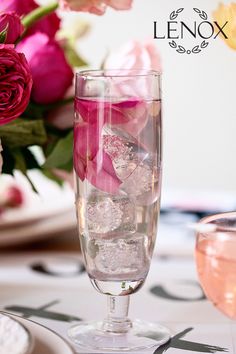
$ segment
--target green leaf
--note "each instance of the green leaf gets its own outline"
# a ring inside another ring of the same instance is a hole
[[[26,169],[28,170],[35,169],[39,169],[41,168],[37,160],[32,152],[27,148],[22,148],[21,150],[25,160]]]
[[[17,149],[17,148],[12,150],[12,155],[14,158],[15,164],[14,169],[17,169],[22,172],[22,173],[26,178],[30,184],[34,192],[38,193],[37,189],[36,188],[30,178],[27,173],[27,165],[24,152],[22,149]]]
[[[63,183],[62,179],[55,175],[51,170],[43,168],[41,171],[45,176],[55,182],[60,186],[64,185],[63,184]]]
[[[46,142],[47,138],[43,120],[27,120],[18,118],[14,121],[5,125],[0,126],[0,136],[4,145],[6,145],[10,148],[20,147],[32,145],[42,145]]]
[[[35,166],[39,166],[38,164],[36,165],[36,161],[32,153],[27,149],[9,149],[5,146],[3,146],[2,156],[3,158],[3,164],[2,173],[7,174],[14,175],[14,170],[19,169],[26,178],[35,192],[38,193],[38,192],[33,183],[27,174],[27,169],[34,168],[40,168]]]
[[[44,117],[44,112],[43,105],[39,105],[32,102],[30,102],[27,107],[24,113],[24,116],[31,119],[43,119]]]
[[[13,174],[15,167],[15,160],[10,150],[5,146],[3,146],[3,151],[1,152],[3,160],[2,173],[7,174],[13,175]]]
[[[60,169],[63,170],[68,171],[66,172],[71,172],[73,169],[73,157],[71,157],[71,158],[67,163],[60,166]]]
[[[64,48],[65,55],[68,62],[72,67],[77,67],[86,66],[87,64],[83,58],[79,55],[70,43],[68,40]]]
[[[24,174],[25,174],[27,170],[24,156],[21,150],[19,149],[13,149],[12,152],[13,158],[14,156],[15,164],[15,169],[21,170],[20,171]]]
[[[59,140],[56,144],[54,148],[47,158],[45,163],[42,168],[52,169],[50,168],[61,168],[71,161],[72,157],[73,136],[73,131],[72,131],[67,134],[67,136]]]

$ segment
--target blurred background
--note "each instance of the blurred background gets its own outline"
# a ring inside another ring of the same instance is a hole
[[[234,153],[236,149],[235,133],[236,129],[235,102],[236,64],[236,52],[231,49],[219,38],[212,40],[208,48],[198,54],[189,56],[179,54],[170,48],[166,40],[153,40],[161,56],[163,72],[163,113],[164,135],[164,176],[163,181],[165,189],[175,188],[198,190],[230,191],[236,193],[236,170],[234,160]],[[89,33],[79,41],[78,46],[80,52],[87,60],[92,68],[98,68],[106,55],[111,51],[116,50],[130,40],[137,40],[142,41],[153,38],[153,21],[157,21],[158,25],[163,34],[170,12],[184,6],[188,15],[186,20],[191,21],[195,15],[191,9],[196,6],[196,1],[190,0],[146,0],[144,4],[143,0],[134,0],[132,11],[119,12],[108,9],[106,15],[102,17],[91,15],[80,14],[81,18],[85,19],[92,25]],[[197,0],[198,8],[206,11],[210,19],[214,19],[212,14],[219,4],[219,0]],[[225,4],[232,2],[224,0]],[[66,16],[73,17],[73,13]]]
[[[132,41],[144,42],[149,40],[154,44],[160,56],[163,73],[162,89],[163,93],[163,128],[164,133],[163,156],[164,166],[163,177],[162,212],[160,235],[169,235],[175,230],[174,241],[184,253],[182,246],[184,237],[191,232],[182,227],[187,222],[194,222],[203,216],[212,212],[233,210],[236,206],[236,171],[234,159],[236,148],[235,132],[236,128],[235,110],[236,52],[227,46],[219,37],[210,40],[209,46],[200,53],[188,55],[179,54],[169,46],[167,40],[153,40],[153,21],[157,22],[160,33],[165,33],[168,19],[171,12],[181,7],[185,8],[183,14],[185,20],[191,23],[197,17],[192,9],[197,3],[192,0],[134,0],[132,11],[115,11],[108,8],[104,17],[91,14],[59,11],[65,31],[71,30],[85,33],[76,41],[76,50],[92,69],[100,68],[106,56]],[[37,238],[43,238],[48,234],[58,235],[63,233],[68,235],[68,230],[75,234],[74,198],[73,191],[67,182],[62,188],[33,171],[29,174],[39,190],[40,195],[34,195],[29,186],[22,176],[18,175],[18,180],[26,191],[24,208],[6,213],[0,223],[1,243],[9,245],[9,234],[12,238],[12,231],[9,225],[14,227],[14,242],[21,239],[32,240],[32,234],[38,234]],[[213,21],[213,13],[219,6],[219,0],[198,0],[197,6],[208,14],[209,21]],[[27,221],[26,212],[31,208],[30,221],[40,218],[40,223],[32,228],[15,230],[14,222]],[[173,244],[172,238],[160,237],[163,241],[163,250],[170,251],[169,244]],[[47,5],[50,0],[37,0],[38,4]],[[42,220],[45,215],[52,217],[51,220]],[[193,248],[193,236],[190,243],[188,250]],[[32,202],[36,206],[32,215]],[[225,0],[224,5],[231,2]]]

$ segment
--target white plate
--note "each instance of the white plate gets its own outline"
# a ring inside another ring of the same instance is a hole
[[[14,319],[18,321],[30,332],[33,337],[34,341],[34,347],[31,354],[74,354],[76,353],[69,343],[55,332],[37,323],[14,315],[9,315]]]
[[[74,193],[70,186],[65,184],[62,188],[49,180],[36,171],[30,176],[34,183],[40,194],[33,193],[32,190],[24,176],[17,172],[15,180],[11,176],[3,175],[0,176],[0,183],[1,189],[10,184],[15,183],[21,188],[24,194],[25,202],[23,206],[19,208],[10,210],[2,214],[0,220],[0,247],[7,246],[17,245],[44,239],[56,235],[60,235],[66,232],[70,232],[76,229],[76,220],[74,202]]]
[[[0,229],[0,247],[18,245],[36,241],[46,239],[53,236],[60,236],[66,232],[70,233],[72,232],[76,233],[76,220],[75,209],[71,208],[63,213],[46,218],[26,224],[23,224],[16,226]]]
[[[0,315],[1,340],[0,343],[0,353],[8,352],[22,354],[31,354],[33,349],[34,343],[33,337],[30,332],[18,319],[1,312]]]
[[[71,209],[74,205],[74,191],[67,185],[61,187],[37,173],[34,178],[38,183],[34,182],[40,194],[33,193],[31,188],[25,178],[19,174],[18,174],[15,180],[10,176],[2,175],[0,178],[1,189],[5,189],[7,185],[15,184],[16,183],[23,192],[24,200],[23,206],[15,209],[10,209],[2,214],[0,218],[0,231],[7,228],[16,227],[27,224],[64,213]]]

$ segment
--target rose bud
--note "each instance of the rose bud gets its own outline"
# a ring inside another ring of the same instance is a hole
[[[33,79],[32,99],[37,103],[42,104],[47,104],[55,102],[63,98],[68,88],[71,86],[73,78],[73,71],[67,62],[63,51],[59,44],[53,39],[42,33],[37,33],[22,40],[17,47],[17,50],[24,53],[28,61]]]
[[[3,33],[3,42],[6,43],[10,44],[14,44],[19,37],[20,37],[23,32],[24,28],[21,22],[21,20],[19,16],[14,12],[9,12],[5,13],[0,13],[0,33]]]
[[[27,32],[27,35],[32,34],[36,32],[40,32],[45,33],[50,37],[54,37],[60,26],[60,20],[56,13],[54,12],[53,12],[35,23]],[[14,11],[20,16],[24,16],[28,14],[30,12],[38,8],[39,7],[37,3],[33,0],[0,0],[0,12],[3,12]]]

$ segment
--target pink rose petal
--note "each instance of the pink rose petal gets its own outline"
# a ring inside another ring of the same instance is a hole
[[[96,155],[99,148],[100,130],[98,125],[94,124],[80,123],[75,126],[74,131],[74,138],[75,144],[74,148],[76,152],[80,156],[85,160],[87,159],[91,159],[92,160],[95,156]]]
[[[86,177],[91,184],[95,186],[95,187],[108,193],[115,194],[117,193],[121,182],[114,173],[112,175],[107,171],[111,169],[110,163],[112,164],[112,162],[109,163],[108,160],[109,158],[108,155],[104,162],[102,166],[99,170],[96,161],[89,161],[87,165],[87,170]]]
[[[142,102],[139,98],[133,97],[128,100],[121,101],[113,104],[113,106],[117,107],[118,108],[130,108],[134,107],[141,102]]]

